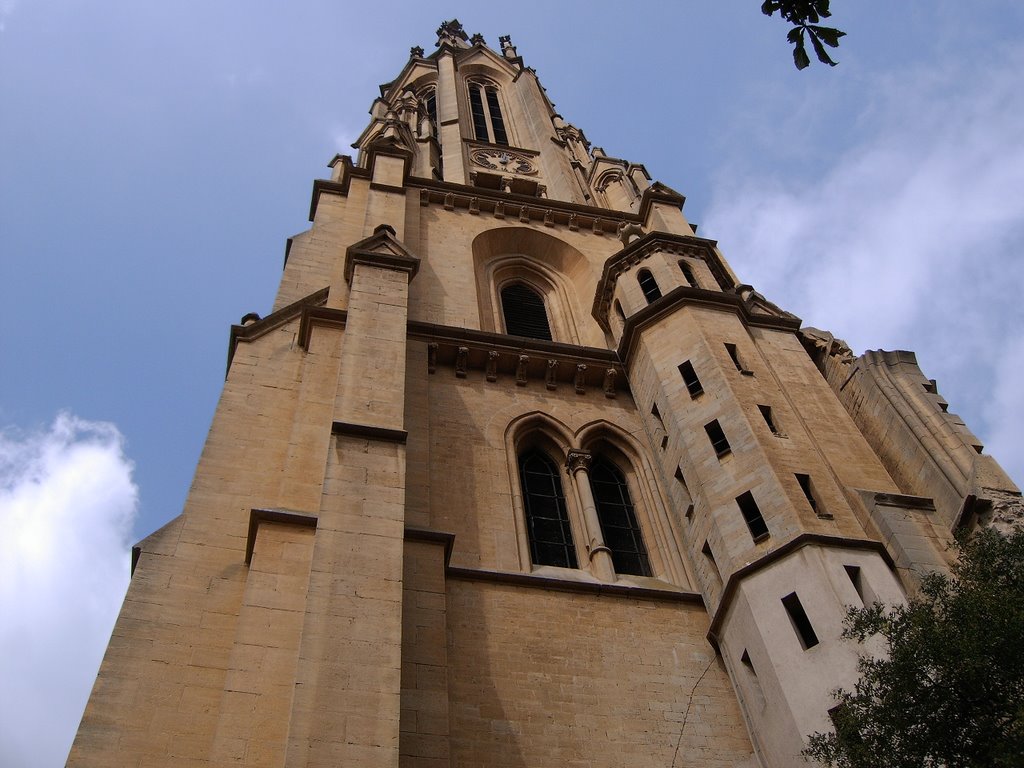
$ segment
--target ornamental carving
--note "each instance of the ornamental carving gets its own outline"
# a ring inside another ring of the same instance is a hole
[[[471,160],[478,166],[505,173],[511,173],[519,175],[533,175],[537,173],[537,168],[529,157],[523,154],[506,150],[477,149],[471,152]]]

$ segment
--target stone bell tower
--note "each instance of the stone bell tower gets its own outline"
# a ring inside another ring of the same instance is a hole
[[[797,766],[808,734],[829,728],[830,691],[855,680],[856,649],[839,640],[846,605],[902,601],[926,569],[945,569],[951,529],[1020,514],[1020,492],[940,398],[908,352],[873,352],[858,358],[829,333],[809,328],[735,276],[713,241],[698,236],[682,212],[683,198],[636,163],[610,156],[562,118],[508,36],[494,49],[453,20],[440,25],[432,52],[415,46],[395,79],[381,86],[355,154],[332,159],[330,178],[314,181],[308,231],[289,239],[278,297],[267,315],[250,314],[231,328],[226,382],[185,509],[136,548],[133,579],[68,762],[68,766],[487,766],[517,768],[552,765]]]

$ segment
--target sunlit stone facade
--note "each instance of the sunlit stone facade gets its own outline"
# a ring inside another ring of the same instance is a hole
[[[69,760],[70,766],[487,766],[494,768],[665,766],[796,766],[808,733],[828,729],[832,689],[853,684],[857,649],[839,639],[847,605],[902,601],[927,569],[945,568],[953,530],[1019,514],[1020,492],[944,403],[908,352],[870,352],[856,359],[841,341],[801,323],[735,275],[713,241],[699,237],[682,213],[683,198],[636,163],[609,156],[555,112],[536,76],[505,37],[494,50],[453,21],[441,26],[433,53],[415,47],[395,80],[382,86],[356,158],[335,157],[330,178],[314,182],[309,230],[291,239],[273,309],[232,328],[225,387],[182,515],[139,544],[134,577]]]

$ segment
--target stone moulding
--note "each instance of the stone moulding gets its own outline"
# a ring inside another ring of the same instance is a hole
[[[384,442],[392,442],[402,444],[406,443],[408,435],[407,431],[376,426],[349,422],[333,421],[332,426],[332,434],[336,435],[378,440]]]
[[[250,513],[244,562],[250,566],[254,550],[256,538],[260,524],[266,522],[285,524],[316,529],[318,524],[318,517],[312,514],[283,509],[273,509],[253,508]]]
[[[768,328],[796,333],[800,329],[801,319],[793,315],[780,316],[755,314],[751,310],[748,302],[737,294],[679,286],[627,318],[617,350],[617,356],[627,366],[635,350],[640,332],[648,326],[685,305],[699,305],[732,311],[749,326]]]
[[[329,288],[325,287],[274,312],[266,317],[255,321],[242,324],[235,324],[231,326],[229,337],[229,344],[225,377],[229,372],[238,342],[250,342],[262,336],[298,316],[304,317],[310,309],[323,306],[328,299]]]

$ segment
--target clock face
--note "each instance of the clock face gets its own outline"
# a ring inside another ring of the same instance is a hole
[[[537,172],[531,159],[519,153],[502,150],[495,150],[477,149],[470,154],[474,163],[489,169],[509,173],[529,175]]]

